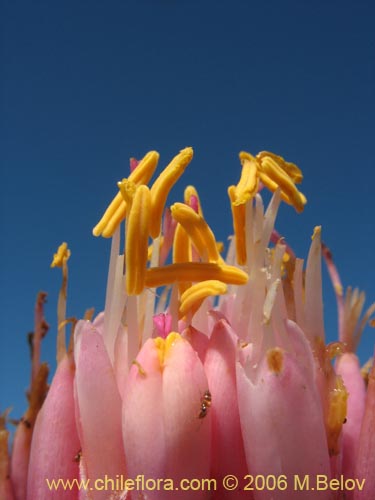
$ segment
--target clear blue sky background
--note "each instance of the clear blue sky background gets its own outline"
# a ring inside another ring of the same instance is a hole
[[[332,248],[345,285],[356,285],[367,292],[368,304],[375,299],[374,268],[374,181],[375,51],[374,32],[375,4],[371,1],[171,1],[5,1],[3,5],[2,99],[1,194],[1,308],[0,407],[14,406],[13,417],[19,416],[25,408],[24,390],[27,386],[30,370],[26,333],[32,329],[34,300],[39,289],[50,293],[45,313],[52,327],[43,345],[43,356],[54,368],[57,295],[61,280],[60,272],[49,267],[53,252],[62,241],[69,241],[71,252],[68,315],[81,316],[87,307],[93,306],[99,311],[103,308],[110,241],[93,238],[90,231],[116,190],[115,182],[128,174],[128,159],[156,148],[161,154],[161,166],[186,145],[195,147],[195,158],[171,200],[179,199],[186,183],[195,183],[203,199],[205,216],[221,240],[232,230],[226,186],[238,180],[240,169],[237,153],[244,148],[254,153],[267,148],[297,163],[306,175],[302,188],[309,201],[304,213],[298,216],[291,207],[282,205],[277,226],[302,258],[306,256],[314,226],[322,223],[324,240]],[[326,272],[324,288],[327,337],[332,340],[336,337],[336,304]],[[359,355],[363,361],[372,354],[375,336],[373,330],[366,328]]]

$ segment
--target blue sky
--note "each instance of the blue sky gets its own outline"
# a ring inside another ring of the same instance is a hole
[[[202,196],[206,218],[221,240],[232,231],[226,187],[239,179],[238,151],[271,150],[298,164],[306,175],[301,189],[309,201],[304,213],[298,216],[290,206],[281,206],[277,227],[301,257],[306,257],[314,225],[322,224],[324,241],[331,247],[344,284],[358,286],[367,292],[368,304],[375,299],[373,252],[375,244],[374,217],[374,192],[375,40],[373,30],[375,3],[368,1],[222,1],[137,1],[27,2],[15,0],[6,2],[3,11],[2,131],[0,201],[1,246],[0,407],[14,406],[13,417],[19,416],[25,408],[24,390],[27,386],[30,369],[25,335],[33,328],[33,308],[38,290],[49,292],[46,313],[51,329],[43,345],[43,357],[54,367],[57,293],[61,282],[60,272],[49,267],[53,252],[62,241],[68,241],[72,251],[67,315],[81,316],[86,308],[94,306],[98,312],[103,307],[110,241],[93,238],[90,231],[115,191],[116,181],[127,175],[129,156],[140,157],[151,148],[160,151],[162,166],[184,146],[194,146],[195,158],[169,201],[179,200],[186,184],[194,183]],[[324,273],[324,295],[327,338],[334,340],[336,333],[336,306],[330,283]],[[359,350],[363,362],[373,353],[374,331],[367,327]]]

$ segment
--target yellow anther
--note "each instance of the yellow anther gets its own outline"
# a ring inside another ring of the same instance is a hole
[[[339,438],[342,430],[342,426],[345,421],[347,413],[347,405],[348,393],[340,376],[336,376],[335,387],[329,392],[328,401],[328,411],[326,419],[328,447],[330,456],[334,456],[338,454],[340,449],[339,444]]]
[[[111,237],[120,223],[126,216],[126,205],[120,192],[118,192],[108,207],[101,219],[93,230],[93,235],[98,236],[102,234],[105,237]],[[159,158],[159,154],[155,151],[150,151],[142,159],[130,175],[128,180],[133,182],[137,185],[142,184],[146,184],[151,178],[156,168]]]
[[[117,183],[119,189],[123,199],[126,205],[126,208],[128,211],[131,206],[137,187],[137,186],[132,180],[124,178],[122,181]]]
[[[101,237],[107,238],[112,237],[116,230],[118,226],[119,226],[126,216],[127,210],[126,204],[120,192],[118,193],[120,200],[120,202],[117,208],[104,228],[101,233]],[[100,236],[100,232],[99,234],[93,234],[96,236]]]
[[[257,192],[258,188],[259,178],[258,170],[259,168],[257,160],[248,153],[245,155],[243,152],[239,154],[242,165],[242,170],[240,180],[235,189],[235,199],[233,202],[234,205],[240,205],[244,204],[252,198],[254,197]]]
[[[192,250],[190,238],[185,230],[182,225],[178,223],[175,231],[173,245],[173,263],[192,262]],[[180,295],[187,289],[191,286],[191,281],[185,283],[181,282],[178,286]]]
[[[246,244],[245,221],[245,205],[234,205],[236,188],[235,186],[230,186],[228,189],[228,193],[231,203],[231,207],[236,248],[236,253],[237,261],[239,265],[245,265],[247,261]]]
[[[196,189],[194,186],[190,185],[185,188],[184,195],[184,201],[187,205],[191,206],[191,198],[194,197],[196,198],[198,207],[198,212],[203,218],[203,212],[201,206],[200,200]]]
[[[159,337],[155,338],[154,341],[155,347],[156,347],[159,360],[160,367],[163,368],[165,363],[165,360],[169,353],[172,346],[177,343],[184,340],[179,333],[175,332],[170,332],[166,339]]]
[[[58,248],[57,252],[54,254],[52,263],[51,264],[51,268],[58,267],[62,267],[64,264],[69,258],[71,254],[70,250],[69,250],[66,242],[63,242]]]
[[[192,261],[192,255],[191,242],[189,237],[182,225],[178,223],[175,231],[173,245],[173,262],[176,263],[188,262]]]
[[[175,203],[171,208],[172,217],[179,223],[180,223],[190,237],[192,242],[193,243],[202,259],[216,262],[221,259],[220,255],[218,252],[215,237],[205,220],[190,207],[183,203]]]
[[[288,175],[292,179],[294,183],[299,183],[303,180],[303,176],[302,172],[297,165],[293,163],[285,161],[286,160],[282,157],[273,153],[265,151],[257,153],[256,157],[260,160],[265,157],[271,157]]]
[[[268,156],[264,156],[260,161],[261,167],[261,171],[265,174],[279,186],[283,192],[287,195],[290,200],[292,204],[298,212],[302,211],[306,202],[306,199],[303,194],[299,192],[294,183],[292,179],[277,163],[274,159]]]
[[[148,242],[150,215],[150,192],[148,186],[142,185],[136,190],[128,217],[126,245],[125,251],[126,263],[126,287],[128,295],[136,295],[141,293],[144,288],[148,254]]]
[[[192,308],[194,313],[198,309],[204,299],[210,296],[221,295],[227,293],[227,285],[221,281],[215,280],[208,280],[197,283],[189,288],[183,293],[181,297],[180,312],[181,316],[185,316]]]
[[[159,160],[159,153],[155,151],[150,151],[144,156],[137,166],[131,173],[128,179],[133,182],[137,185],[144,184],[148,183],[155,171]]]
[[[150,234],[154,239],[159,235],[163,210],[170,190],[182,174],[187,166],[193,158],[193,150],[190,146],[181,151],[178,155],[174,157],[170,163],[159,176],[155,181],[151,188],[151,197],[152,215],[150,229]]]
[[[187,262],[189,263],[181,263],[171,264],[166,266],[147,269],[145,280],[145,286],[152,288],[180,282],[198,282],[208,280],[218,280],[228,284],[244,285],[248,280],[248,274],[236,267],[217,263]]]

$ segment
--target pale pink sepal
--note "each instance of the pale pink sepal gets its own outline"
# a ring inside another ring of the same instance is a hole
[[[182,337],[186,339],[190,344],[193,348],[193,349],[198,355],[203,364],[204,361],[209,342],[208,337],[203,333],[192,326],[188,326],[188,327],[184,329],[182,333]]]
[[[11,478],[13,486],[15,500],[24,500],[26,497],[30,450],[32,434],[33,429],[28,422],[22,421],[18,424],[14,437],[11,458]]]
[[[304,373],[303,368],[292,355],[282,350],[282,368],[278,374],[271,371],[264,357],[252,381],[243,366],[237,362],[237,385],[240,416],[247,462],[250,474],[272,475],[279,476],[284,474],[289,482],[296,474],[302,477],[307,474],[311,477],[322,474],[330,478],[330,466],[321,406],[317,392],[310,377]],[[292,487],[283,491],[277,491],[278,499],[305,499],[313,497],[311,491],[295,491]],[[270,493],[264,490],[254,492],[254,499],[270,499]],[[319,498],[324,499],[330,498],[331,493],[322,491]]]
[[[244,498],[252,498],[251,492],[247,492],[239,490],[228,492],[222,486],[223,478],[228,474],[233,474],[242,479],[247,473],[247,469],[238,406],[236,376],[236,358],[238,338],[225,320],[220,320],[216,325],[210,338],[204,365],[212,398],[212,405],[210,409],[212,430],[211,476],[217,479],[218,487],[216,492],[217,498],[225,499]]]
[[[129,477],[135,478],[139,474],[144,474],[145,478],[170,478],[177,483],[181,478],[200,478],[209,477],[210,437],[210,416],[200,419],[201,399],[208,386],[202,364],[188,342],[180,337],[169,349],[161,366],[154,340],[150,339],[144,344],[137,358],[137,364],[132,366],[127,381],[123,406],[123,436]],[[149,492],[143,492],[149,498],[191,498],[191,492]],[[206,492],[194,492],[194,498],[200,499],[206,497]]]
[[[74,398],[73,391],[74,369],[73,361],[69,356],[65,356],[58,366],[45,401],[37,417],[32,439],[30,457],[27,490],[27,500],[33,500],[45,498],[58,499],[78,499],[78,493],[77,486],[71,490],[64,490],[62,486],[56,491],[49,489],[46,480],[72,480],[79,477],[78,463],[76,457],[81,447],[77,432],[74,411]]]
[[[347,413],[346,422],[343,426],[343,442],[343,451],[342,472],[347,477],[353,477],[355,466],[359,442],[360,430],[365,408],[366,389],[364,380],[361,374],[361,370],[358,358],[354,353],[346,353],[338,358],[335,369],[337,374],[341,375],[342,378],[349,395],[347,405]]]
[[[128,474],[130,478],[134,478],[139,474],[143,474],[147,477],[156,479],[163,476],[165,469],[165,456],[166,458],[163,413],[162,384],[162,375],[157,352],[153,339],[148,339],[137,356],[137,364],[133,364],[129,372],[124,393],[122,412],[122,429]]]
[[[354,497],[355,500],[373,500],[375,493],[375,412],[375,362],[369,375],[364,415],[361,428],[357,458],[355,476],[360,481],[365,480],[364,487],[362,491],[358,488],[355,490]]]
[[[117,474],[125,474],[125,458],[122,441],[121,422],[121,400],[113,368],[103,342],[103,338],[89,321],[78,321],[75,331],[75,339],[74,354],[76,366],[75,388],[77,425],[82,445],[82,452],[86,466],[86,475],[92,482],[96,479],[103,479],[106,475],[110,478],[115,478]],[[103,499],[108,498],[108,491],[102,491],[94,490],[92,494],[92,499]]]
[[[163,395],[164,417],[167,461],[166,473],[167,477],[173,477],[178,480],[182,478],[209,478],[211,448],[210,450],[210,442],[211,421],[209,411],[206,417],[200,419],[199,415],[201,411],[202,397],[208,388],[208,382],[201,362],[197,354],[186,340],[180,339],[170,349],[169,354],[166,358],[163,373]],[[207,492],[201,491],[196,493],[195,498],[199,499],[207,497]],[[191,498],[191,491],[186,494],[180,494],[179,498]]]

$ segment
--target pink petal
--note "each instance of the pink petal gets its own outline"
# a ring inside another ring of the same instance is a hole
[[[33,434],[30,457],[27,491],[27,498],[31,500],[40,498],[69,499],[78,499],[78,491],[76,487],[71,491],[60,488],[52,493],[46,483],[46,479],[51,480],[56,479],[71,480],[79,477],[78,463],[75,458],[81,447],[76,428],[74,409],[73,382],[74,378],[74,366],[70,358],[66,355],[58,366],[45,401],[38,415]]]
[[[205,361],[205,368],[212,397],[212,406],[210,410],[212,423],[212,438],[211,471],[213,477],[217,479],[219,487],[217,491],[221,498],[252,498],[249,492],[240,491],[228,492],[221,486],[223,477],[230,473],[241,479],[247,474],[247,468],[242,435],[237,397],[236,368],[237,337],[226,321],[220,320],[214,329],[210,339]]]
[[[358,487],[355,491],[354,496],[354,500],[373,500],[375,489],[375,426],[375,362],[369,375],[369,379],[367,391],[365,411],[361,428],[356,467],[355,477],[361,480],[365,479],[364,488],[362,492]]]
[[[77,425],[81,439],[83,459],[86,466],[86,474],[89,479],[93,480],[107,476],[114,479],[117,474],[125,474],[125,458],[122,442],[121,419],[121,399],[118,390],[115,375],[101,336],[89,321],[78,321],[75,332],[75,346],[74,353],[76,365],[75,390],[77,415]],[[108,492],[96,490],[92,492],[92,499],[108,498]]]
[[[241,423],[249,472],[254,475],[261,474],[266,475],[273,474],[277,476],[285,474],[290,481],[296,473],[302,476],[309,474],[311,478],[318,474],[323,474],[330,478],[330,466],[322,412],[318,394],[312,380],[297,363],[291,354],[279,349],[280,359],[279,370],[271,369],[266,359],[262,359],[254,380],[250,379],[242,365],[237,362],[237,384]],[[298,499],[311,498],[311,491],[294,491],[289,487],[285,492],[278,491],[278,499]],[[254,499],[270,499],[269,491],[255,491]],[[319,498],[330,498],[331,493],[321,491]],[[267,355],[269,356],[276,350],[270,350]]]
[[[129,477],[135,478],[139,474],[143,474],[146,478],[171,478],[177,486],[181,478],[209,478],[210,434],[210,418],[209,414],[204,418],[199,418],[202,403],[201,398],[208,387],[202,364],[197,355],[187,341],[179,337],[175,343],[171,345],[162,365],[154,339],[149,339],[143,346],[137,358],[137,364],[131,367],[124,394],[123,411],[123,433]],[[169,496],[168,492],[144,491],[148,498],[191,498],[191,492],[172,491]],[[206,498],[206,492],[194,492],[194,499]]]
[[[142,348],[137,358],[138,364],[131,367],[125,387],[122,411],[122,427],[124,447],[126,456],[127,470],[130,478],[134,478],[139,474],[143,474],[148,478],[159,478],[164,476],[166,458],[163,413],[162,388],[162,377],[157,350],[153,340],[149,339]]]
[[[197,354],[186,340],[181,339],[172,346],[169,354],[166,358],[163,374],[163,395],[164,417],[167,461],[166,475],[175,479],[188,478],[204,478],[209,477],[210,459],[210,413],[204,418],[199,419],[202,397],[208,388],[208,384],[202,364]],[[197,499],[206,497],[205,492],[198,492],[194,495]],[[180,498],[191,498],[188,493]]]
[[[345,353],[337,359],[336,368],[336,373],[340,375],[349,394],[347,405],[347,419],[342,431],[343,435],[343,455],[342,472],[348,477],[353,477],[358,448],[361,425],[365,409],[366,388],[363,378],[361,374],[359,361],[357,357],[354,353]]]

